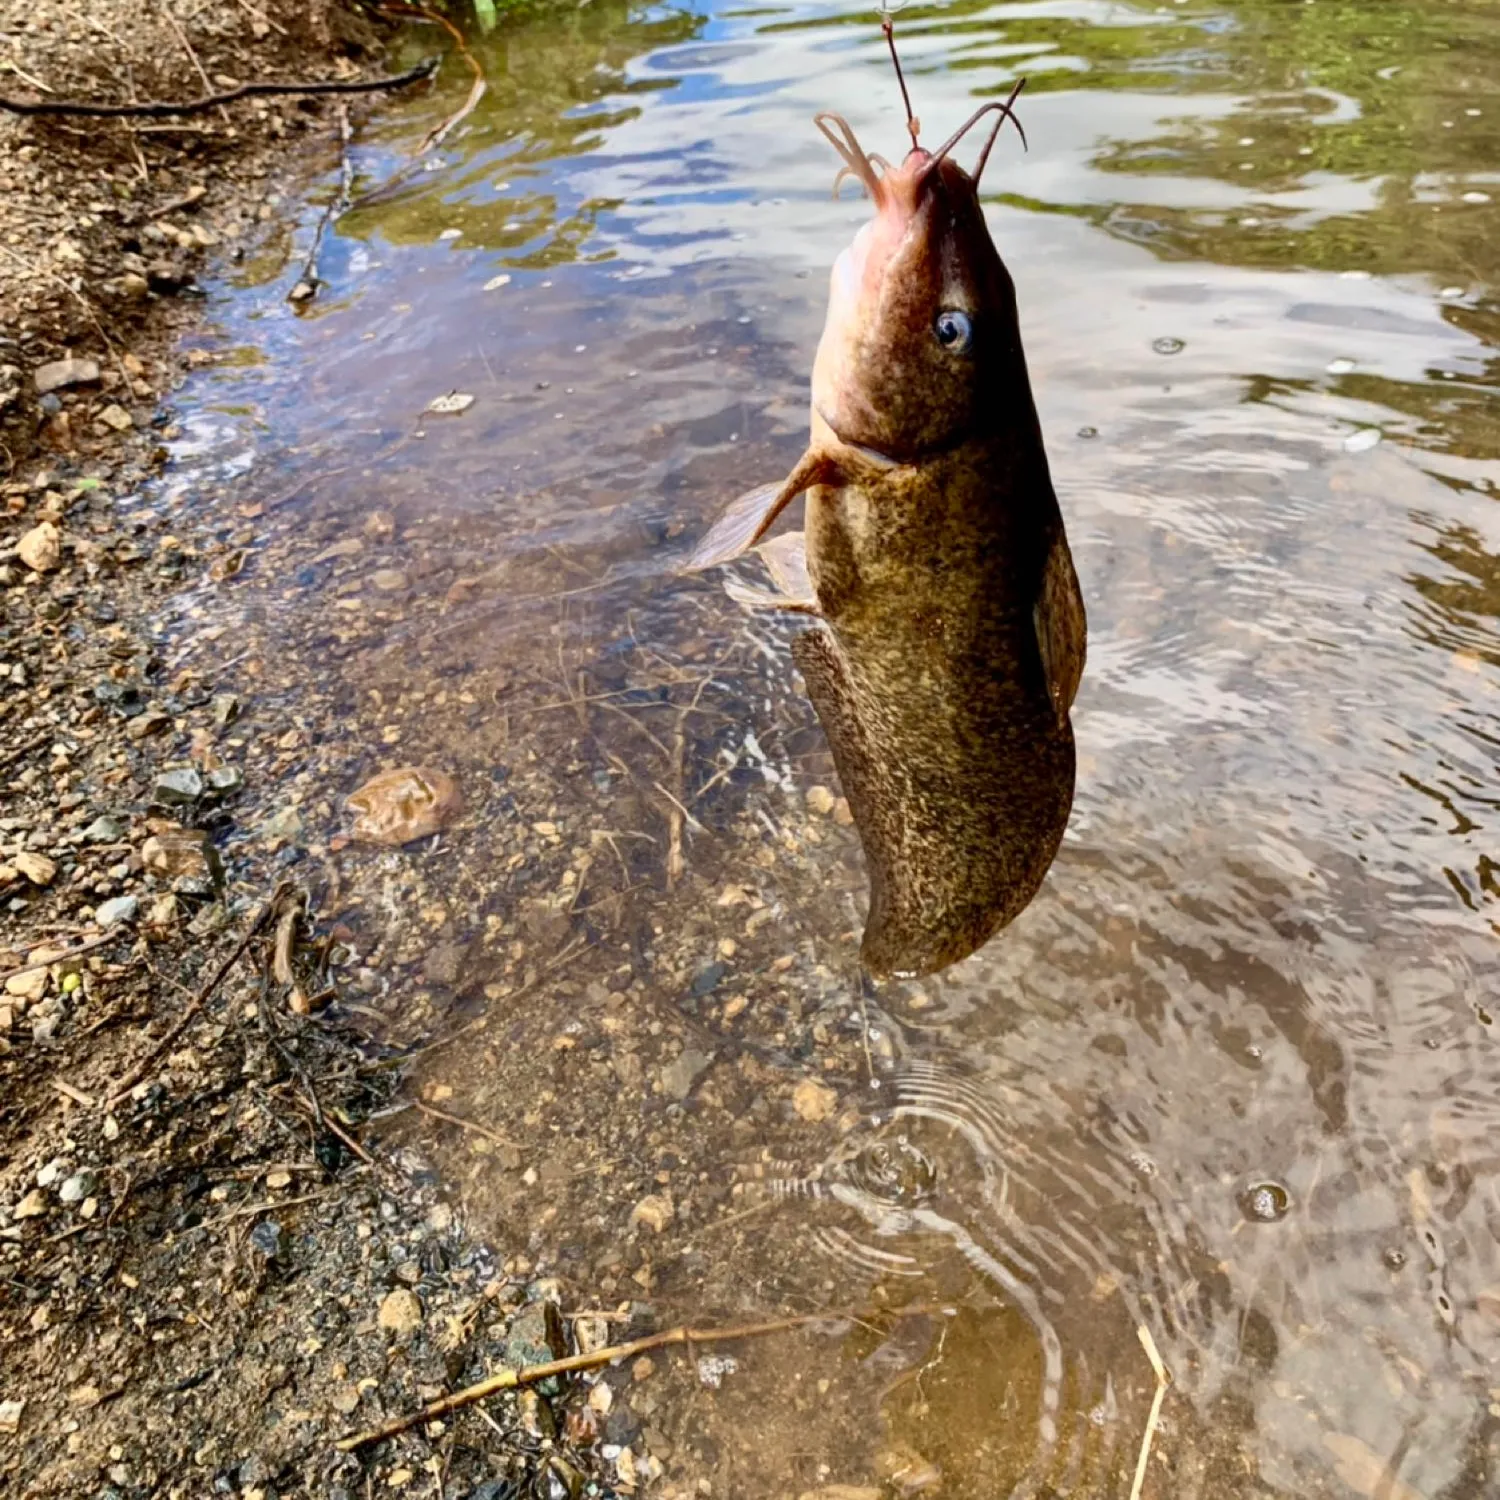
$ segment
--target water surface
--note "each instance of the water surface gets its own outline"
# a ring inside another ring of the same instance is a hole
[[[343,218],[323,249],[321,296],[299,317],[288,305],[317,205],[220,290],[218,347],[239,351],[190,386],[169,507],[208,507],[244,569],[190,597],[170,631],[174,663],[223,673],[256,705],[243,744],[267,813],[291,800],[302,821],[287,850],[355,949],[349,996],[394,1036],[468,1028],[419,1064],[413,1096],[492,1135],[403,1116],[476,1227],[600,1305],[650,1300],[656,1320],[730,1321],[780,1312],[904,1307],[745,1346],[718,1386],[680,1363],[631,1394],[658,1493],[775,1497],[843,1483],[859,1494],[1128,1496],[1155,1386],[1142,1327],[1173,1377],[1152,1441],[1146,1495],[1481,1499],[1500,1488],[1500,1060],[1496,1051],[1500,717],[1500,18],[1486,3],[1046,0],[908,8],[899,18],[913,94],[931,140],[1025,73],[1029,155],[1005,138],[986,179],[990,224],[1014,277],[1050,457],[1091,619],[1090,663],[1076,711],[1080,784],[1069,838],[1033,907],[981,954],[926,985],[865,990],[854,968],[864,889],[858,846],[814,790],[837,786],[775,621],[753,620],[675,565],[724,499],[787,470],[800,451],[827,269],[867,208],[827,196],[836,166],[809,116],[841,110],[870,149],[900,149],[900,104],[872,17],[824,5],[649,7],[601,1],[516,13],[473,43],[491,85],[481,107],[414,171]],[[434,847],[380,856],[342,845],[340,800],[368,771],[420,759],[460,776],[471,812]],[[455,62],[430,97],[393,102],[355,141],[362,188],[377,188],[468,89]],[[423,415],[448,391],[475,398],[459,416]]]

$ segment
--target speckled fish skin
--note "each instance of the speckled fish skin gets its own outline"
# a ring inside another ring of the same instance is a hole
[[[1047,463],[1020,338],[1014,287],[986,228],[975,184],[956,162],[914,150],[899,168],[862,176],[878,210],[834,268],[828,317],[812,376],[811,443],[790,478],[737,501],[700,546],[694,565],[708,566],[753,546],[792,494],[807,491],[806,564],[821,622],[797,638],[792,649],[828,738],[866,856],[872,894],[861,957],[875,976],[929,974],[971,954],[1028,906],[1053,862],[1071,811],[1076,759],[1069,712],[1084,664],[1084,609]],[[783,607],[811,611],[811,602],[787,600]]]

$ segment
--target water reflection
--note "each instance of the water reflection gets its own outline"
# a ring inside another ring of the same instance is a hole
[[[230,343],[261,349],[191,388],[181,467],[162,506],[204,506],[247,563],[233,582],[188,598],[163,650],[243,698],[242,749],[266,814],[297,798],[305,831],[288,851],[356,952],[345,996],[395,1038],[472,1027],[421,1064],[417,1094],[504,1137],[414,1125],[476,1227],[591,1298],[652,1301],[661,1321],[819,1308],[907,1309],[751,1348],[712,1393],[678,1369],[629,1394],[642,1442],[663,1457],[661,1492],[773,1496],[848,1484],[881,1494],[1128,1496],[1155,1381],[1136,1332],[1146,1326],[1173,1372],[1145,1494],[1478,1498],[1495,1491],[1500,1303],[1495,820],[1500,313],[1495,305],[1500,32],[1482,4],[993,4],[903,11],[917,105],[934,133],[1028,72],[1030,156],[1006,158],[990,221],[1019,285],[1024,338],[1091,623],[1074,825],[1037,900],[996,943],[940,980],[867,994],[854,982],[863,882],[854,836],[814,808],[834,773],[776,627],[748,623],[714,585],[675,579],[687,542],[726,498],[796,461],[828,267],[867,210],[826,198],[832,166],[808,116],[841,108],[871,144],[900,142],[899,99],[870,21],[814,3],[763,12],[594,5],[513,17],[480,42],[492,95],[424,171],[346,220],[322,259],[334,293],[320,316],[298,321],[281,301],[298,262],[220,299]],[[392,758],[451,769],[472,810],[438,848],[376,855],[337,846],[340,795]],[[378,184],[467,87],[454,72],[434,99],[396,101],[356,148],[363,184]],[[426,416],[429,400],[456,388],[476,397],[461,417]]]

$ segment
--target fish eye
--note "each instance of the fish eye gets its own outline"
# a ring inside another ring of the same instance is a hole
[[[960,310],[948,309],[938,313],[934,325],[934,332],[939,342],[950,352],[963,353],[968,349],[972,341],[972,324],[967,314]]]

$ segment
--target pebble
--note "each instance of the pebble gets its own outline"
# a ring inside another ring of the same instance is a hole
[[[261,825],[260,836],[264,841],[293,841],[299,837],[303,830],[303,821],[296,807],[287,807],[274,814]]]
[[[93,1190],[96,1180],[94,1174],[88,1171],[81,1171],[66,1179],[59,1189],[59,1198],[65,1204],[81,1203]]]
[[[100,368],[94,360],[75,358],[65,358],[38,366],[34,373],[35,389],[39,395],[45,395],[64,388],[80,385],[97,383],[100,378]]]
[[[250,1244],[256,1251],[268,1260],[275,1260],[280,1257],[284,1248],[284,1231],[282,1225],[274,1220],[267,1219],[259,1222],[252,1228],[249,1237]]]
[[[83,841],[88,843],[107,844],[118,843],[123,839],[125,830],[122,824],[116,819],[107,815],[101,815],[91,822],[82,834]]]
[[[722,980],[728,972],[728,964],[716,961],[703,966],[695,975],[690,986],[692,995],[700,998],[712,992]]]
[[[833,1089],[815,1079],[807,1078],[798,1083],[793,1093],[792,1099],[793,1107],[798,1116],[805,1121],[815,1123],[825,1120],[834,1112],[837,1104],[837,1095]]]
[[[241,788],[244,784],[244,773],[236,766],[222,765],[208,769],[205,779],[208,790],[216,796],[224,796]]]
[[[94,920],[99,927],[105,928],[133,921],[136,917],[139,909],[139,898],[134,895],[125,895],[102,902],[96,909]]]
[[[680,1101],[686,1098],[699,1075],[708,1067],[712,1060],[712,1054],[688,1048],[661,1070],[660,1077],[663,1092],[672,1099]]]
[[[642,1224],[659,1234],[668,1226],[674,1215],[674,1206],[670,1194],[650,1194],[637,1203],[631,1213],[630,1222],[634,1224]]]
[[[158,775],[153,785],[153,794],[156,800],[167,805],[184,805],[195,801],[202,796],[204,789],[203,779],[197,771],[190,768],[182,768],[169,771]]]
[[[60,565],[62,554],[62,534],[57,526],[49,521],[43,521],[22,535],[17,544],[17,554],[22,562],[34,572],[43,573],[56,570]]]
[[[6,981],[5,993],[30,1003],[40,1000],[45,993],[49,982],[48,971],[44,968],[32,969],[27,972],[10,976]]]
[[[25,1404],[24,1400],[0,1400],[0,1432],[15,1434],[19,1428]]]
[[[32,1189],[12,1209],[12,1218],[18,1220],[39,1217],[47,1211],[47,1203],[44,1193],[39,1189]]]
[[[353,838],[368,843],[396,847],[440,831],[462,812],[463,802],[460,788],[450,775],[424,767],[407,766],[380,773],[355,791],[348,799],[348,807],[357,814],[352,830]]]
[[[56,876],[56,863],[48,857],[32,851],[23,851],[14,857],[14,866],[33,884],[40,887],[49,886]]]
[[[390,1292],[381,1303],[378,1314],[379,1327],[402,1338],[412,1335],[421,1327],[423,1320],[422,1304],[416,1294],[405,1288],[399,1288]]]
[[[152,873],[168,879],[183,877],[213,879],[221,866],[208,834],[200,830],[170,830],[147,838],[140,849],[143,866]]]
[[[123,432],[131,429],[134,425],[134,421],[126,410],[116,403],[112,403],[99,412],[99,420],[112,429],[118,432]]]
[[[836,800],[831,790],[825,786],[817,785],[809,789],[806,795],[807,804],[810,810],[821,815],[827,815],[832,813],[836,805]]]
[[[383,592],[400,592],[410,585],[406,573],[398,569],[378,569],[371,576],[371,581],[374,587]]]

